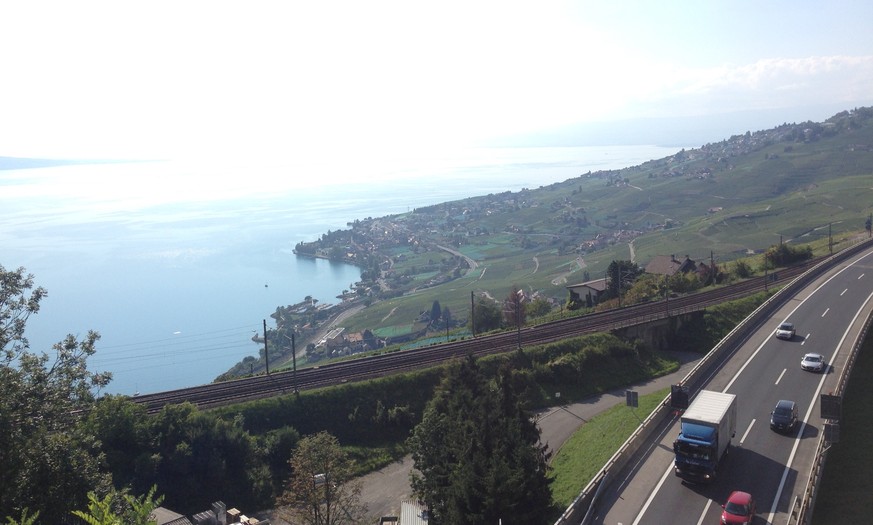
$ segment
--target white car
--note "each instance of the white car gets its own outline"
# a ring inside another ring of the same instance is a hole
[[[775,332],[775,336],[780,339],[790,340],[794,337],[795,333],[795,328],[793,323],[788,322],[782,322],[777,328]]]
[[[801,362],[801,368],[807,371],[822,372],[825,367],[825,363],[824,358],[821,354],[813,353],[806,353]]]

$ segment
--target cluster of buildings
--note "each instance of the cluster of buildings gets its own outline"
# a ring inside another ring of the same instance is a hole
[[[712,265],[708,265],[703,262],[696,262],[687,255],[683,258],[678,258],[672,254],[668,256],[655,256],[644,268],[645,273],[670,277],[679,273],[688,273],[695,272],[703,279],[707,278],[712,270]],[[608,288],[608,279],[604,278],[592,280],[577,284],[567,286],[571,301],[579,302],[591,305],[596,304],[601,296]]]
[[[163,507],[159,507],[155,510],[153,515],[157,525],[270,525],[270,520],[262,520],[244,515],[236,508],[227,509],[225,503],[218,501],[212,504],[211,509],[195,514],[190,518],[172,511]]]

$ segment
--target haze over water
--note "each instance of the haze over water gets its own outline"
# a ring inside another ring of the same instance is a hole
[[[350,159],[346,162],[245,162],[205,161],[96,164],[22,170],[0,170],[0,262],[8,271],[23,265],[49,293],[38,313],[29,319],[26,333],[33,351],[44,352],[69,333],[83,337],[90,328],[102,334],[90,368],[111,371],[115,376],[107,392],[128,394],[160,391],[207,383],[247,356],[257,355],[261,347],[251,341],[252,334],[276,326],[269,316],[277,307],[298,302],[309,294],[323,303],[336,303],[336,296],[359,279],[361,270],[353,266],[295,257],[291,251],[297,242],[314,240],[329,230],[343,229],[353,220],[406,212],[418,207],[462,198],[547,185],[594,171],[627,167],[675,153],[682,148],[647,146],[548,148],[480,148],[415,158]]]

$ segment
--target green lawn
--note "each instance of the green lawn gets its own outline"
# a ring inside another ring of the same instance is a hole
[[[621,403],[593,418],[582,426],[561,448],[553,458],[551,465],[553,500],[561,509],[566,509],[628,438],[660,403],[671,392],[668,387],[657,392],[640,397],[638,408],[632,409]]]

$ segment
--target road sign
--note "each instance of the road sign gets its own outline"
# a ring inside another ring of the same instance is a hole
[[[688,408],[689,404],[689,397],[687,388],[680,385],[671,385],[671,395],[670,404],[671,408],[684,410]]]
[[[820,400],[821,400],[820,406],[821,416],[822,419],[838,420],[841,418],[841,398],[840,396],[825,394],[821,394]]]

